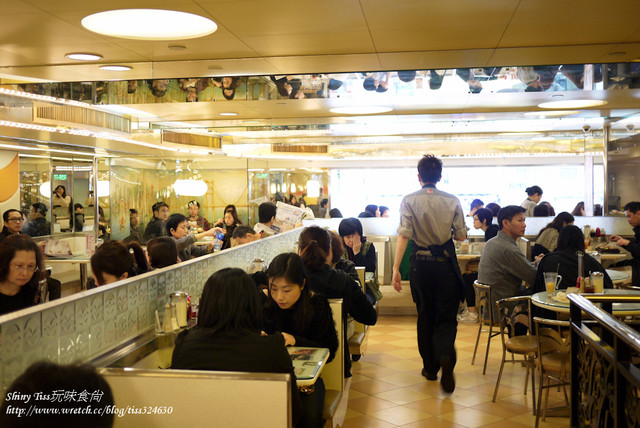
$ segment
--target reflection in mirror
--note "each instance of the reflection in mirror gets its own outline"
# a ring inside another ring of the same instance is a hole
[[[20,205],[19,209],[27,221],[24,222],[22,231],[32,236],[42,236],[51,234],[51,204],[50,163],[49,159],[37,158],[20,158]]]

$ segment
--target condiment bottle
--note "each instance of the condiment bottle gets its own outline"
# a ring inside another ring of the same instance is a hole
[[[579,251],[577,252],[578,260],[578,274],[576,286],[579,290],[581,292],[585,292],[584,273],[584,253],[583,253]]]

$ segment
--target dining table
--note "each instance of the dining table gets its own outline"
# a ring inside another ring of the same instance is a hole
[[[531,303],[538,307],[560,313],[568,314],[570,309],[570,304],[566,294],[566,290],[559,290],[552,293],[544,291],[533,294],[531,299]],[[640,302],[616,302],[612,304],[613,315],[617,316],[640,315]],[[636,290],[622,289],[604,289],[604,295],[636,296],[640,298],[640,291]],[[589,293],[584,295],[598,295],[595,293]]]
[[[325,348],[293,347],[286,347],[291,358],[296,377],[297,385],[303,387],[315,384],[323,369],[329,357],[329,349]]]

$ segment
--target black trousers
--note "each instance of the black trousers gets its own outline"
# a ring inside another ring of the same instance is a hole
[[[418,313],[417,330],[417,336],[419,352],[423,360],[424,370],[433,375],[439,371],[442,357],[448,356],[454,365],[456,361],[455,341],[457,332],[457,314],[460,300],[460,296],[457,285],[457,276],[450,262],[430,261],[415,259],[411,261],[410,278],[410,283],[413,300],[416,304]]]

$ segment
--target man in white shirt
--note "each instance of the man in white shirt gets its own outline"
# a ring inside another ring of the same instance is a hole
[[[277,233],[271,226],[275,222],[276,209],[277,211],[276,205],[270,202],[265,202],[260,205],[258,212],[259,218],[259,222],[254,226],[254,230],[261,235],[262,238],[266,237],[271,236]]]

